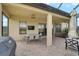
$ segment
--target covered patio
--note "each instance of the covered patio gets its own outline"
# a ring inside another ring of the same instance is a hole
[[[54,8],[53,9],[50,9],[51,7],[49,8],[49,6],[45,4],[43,4],[44,5],[44,8],[41,6],[41,4],[37,4],[37,6],[35,4],[2,4],[2,8],[4,13],[7,15],[8,15],[9,18],[9,22],[8,23],[9,24],[9,27],[8,28],[9,28],[9,36],[10,36],[16,40],[22,40],[23,37],[27,35],[31,36],[31,35],[36,35],[36,34],[39,34],[40,31],[39,31],[39,24],[45,24],[45,28],[46,28],[46,35],[45,36],[46,37],[46,44],[47,46],[51,46],[52,45],[52,37],[55,36],[55,31],[56,29],[55,29],[55,26],[54,26],[55,24],[59,24],[65,22],[65,23],[68,23],[70,18],[69,14],[65,12],[63,12]],[[23,26],[25,26],[27,32],[24,33],[22,34],[22,33],[20,33],[20,28],[22,28]],[[28,26],[34,26],[34,30],[30,30],[28,29]],[[48,10],[48,11],[43,10],[45,8],[46,10]],[[22,22],[24,25],[21,25]],[[56,13],[55,10],[57,11]],[[36,6],[37,8],[35,8]],[[42,8],[41,10],[40,8]],[[54,11],[53,9],[55,9]],[[54,14],[53,12],[55,12]],[[58,14],[56,14],[58,12]],[[31,35],[28,34],[31,34]],[[38,7],[40,7],[38,8]],[[28,20],[28,19],[30,19]],[[38,7],[37,6],[38,6]],[[46,7],[45,7],[46,6]],[[53,11],[52,11],[53,10]],[[51,12],[50,11],[51,11]],[[64,14],[65,13],[65,14]],[[20,25],[21,25],[21,26]],[[16,36],[17,35],[17,36]]]
[[[77,36],[76,33],[77,35],[76,30],[76,16],[77,14],[73,11],[71,15],[68,13],[56,8],[54,8],[45,4],[40,5],[42,4],[7,4],[3,3],[5,4],[0,4],[1,8],[0,13],[1,17],[3,13],[4,14],[7,15],[9,19],[7,20],[9,20],[8,23],[8,35],[6,35],[11,37],[16,41],[17,45],[16,52],[16,56],[29,56],[29,55],[31,56],[35,55],[36,57],[36,55],[40,56],[38,55],[43,56],[41,55],[45,56],[43,55],[51,56],[49,55],[54,56],[54,55],[57,56],[61,56],[59,55],[63,56],[61,55],[66,56],[72,56],[72,55],[74,56],[78,55],[76,50],[71,49],[67,49],[66,51],[65,46],[65,39],[63,38],[57,37],[55,36],[56,32],[56,28],[55,25],[58,24],[65,23],[69,26],[67,26],[69,30],[68,37]],[[43,30],[45,31],[42,35],[40,40],[39,38],[36,40],[30,40],[28,41],[26,37],[27,37],[28,34],[29,37],[34,36],[32,39],[35,39],[34,37],[36,36],[34,35],[41,35],[38,33],[41,33],[42,28],[43,27],[39,25],[41,24],[45,26],[43,26],[46,30],[47,31]],[[1,30],[2,28],[2,23],[0,24],[0,28]],[[33,27],[32,28],[30,31],[29,26]],[[0,33],[4,33],[2,32],[4,31],[0,30]],[[61,3],[58,8],[61,8],[59,7],[63,4]],[[74,8],[76,9],[79,5],[78,5]],[[3,35],[0,34],[2,37]],[[0,23],[2,21],[1,19]],[[75,19],[74,17],[75,15]],[[2,20],[2,17],[1,18]]]

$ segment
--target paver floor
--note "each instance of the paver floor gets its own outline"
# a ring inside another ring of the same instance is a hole
[[[57,37],[55,37],[51,40],[53,40],[52,46],[48,47],[46,45],[46,39],[39,40],[35,41],[32,41],[28,42],[25,40],[16,41],[17,45],[16,52],[16,56],[77,56],[78,54],[76,50],[70,49],[68,48],[66,51],[65,46],[65,39]]]

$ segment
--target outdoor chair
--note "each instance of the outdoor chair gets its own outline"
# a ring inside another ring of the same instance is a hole
[[[24,40],[28,40],[29,39],[29,35],[25,35],[23,38]]]
[[[78,52],[78,56],[79,54],[79,38],[66,38],[65,41],[65,48],[66,50],[69,46],[70,47],[77,50]]]
[[[35,35],[35,38],[33,39],[39,40],[40,38],[39,34]]]
[[[28,40],[40,40],[41,39],[41,35],[37,34],[31,34],[29,35],[28,36]]]
[[[30,34],[32,35],[27,36],[29,37],[28,40],[34,40],[34,35]]]

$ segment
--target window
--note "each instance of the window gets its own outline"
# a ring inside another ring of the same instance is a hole
[[[42,36],[45,36],[47,32],[46,28],[46,24],[44,24],[40,23],[38,27],[39,29],[39,34],[42,34]]]
[[[9,23],[8,18],[3,12],[2,19],[2,36],[8,36],[9,34],[9,28],[8,21]]]
[[[56,32],[59,33],[61,32],[61,24],[56,24]]]
[[[79,35],[79,17],[77,17],[77,31]]]
[[[27,26],[26,21],[20,21],[19,24],[19,34],[26,34],[27,30]]]

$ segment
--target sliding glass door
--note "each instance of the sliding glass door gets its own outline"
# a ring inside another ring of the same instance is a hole
[[[9,34],[9,27],[8,22],[9,22],[8,18],[4,13],[2,16],[2,36],[8,36]]]

